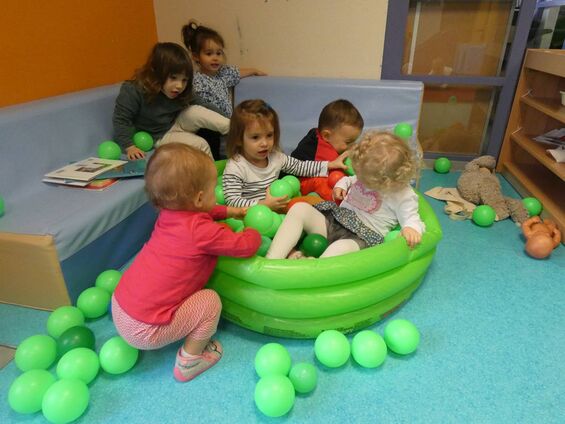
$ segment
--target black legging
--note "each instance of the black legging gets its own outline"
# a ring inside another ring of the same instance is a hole
[[[206,140],[210,147],[210,149],[214,159],[215,160],[225,159],[225,157],[221,157],[220,151],[221,139],[221,133],[205,128],[201,128],[197,133],[198,136],[202,137]]]

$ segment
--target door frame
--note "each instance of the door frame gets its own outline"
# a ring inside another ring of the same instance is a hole
[[[513,100],[516,86],[526,48],[528,35],[536,7],[536,0],[521,0],[519,13],[517,19],[513,42],[511,43],[504,76],[475,76],[405,75],[401,73],[406,25],[408,16],[410,0],[397,0],[388,2],[387,18],[381,75],[381,79],[402,80],[414,80],[436,85],[444,84],[457,85],[478,85],[494,87],[501,87],[494,109],[491,129],[487,136],[488,142],[486,148],[479,155],[488,154],[498,158]],[[478,155],[458,154],[449,154],[450,159],[466,161],[472,159]],[[425,158],[433,158],[447,155],[443,153],[430,153],[425,154]],[[438,2],[443,0],[421,0],[427,2]],[[453,1],[471,1],[469,0],[449,0]]]

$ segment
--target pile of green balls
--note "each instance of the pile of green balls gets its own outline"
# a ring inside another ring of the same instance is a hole
[[[85,324],[86,319],[99,318],[107,313],[111,296],[121,277],[121,272],[114,270],[108,270],[101,273],[96,279],[95,286],[87,289],[81,293],[77,301],[77,306],[63,306],[58,308],[49,315],[46,326],[47,334],[38,334],[27,338],[20,343],[15,354],[15,366],[23,372],[11,384],[8,394],[8,403],[14,411],[23,414],[31,414],[41,411],[49,422],[57,424],[68,423],[80,417],[88,407],[90,396],[88,385],[93,382],[101,368],[106,372],[112,374],[121,374],[131,369],[138,360],[138,350],[130,346],[119,336],[112,337],[103,344],[98,354],[95,350],[95,335]],[[57,361],[54,376],[48,369]]]
[[[303,394],[309,393],[315,389],[318,378],[316,368],[311,364],[303,362],[292,365],[290,355],[285,347],[278,343],[268,343],[260,348],[255,357],[255,370],[260,378],[255,387],[254,398],[257,408],[265,415],[271,417],[279,417],[288,413],[294,405],[296,392]]]
[[[317,359],[321,364],[329,368],[337,368],[346,364],[351,355],[360,366],[367,368],[375,368],[381,366],[386,359],[388,350],[400,355],[407,355],[413,353],[418,347],[420,340],[420,334],[417,328],[410,322],[404,319],[396,319],[389,322],[384,328],[384,338],[372,330],[365,330],[358,333],[354,336],[351,344],[344,334],[336,330],[327,330],[320,333],[314,342],[314,352]],[[264,415],[271,417],[279,417],[288,413],[294,405],[296,393],[305,394],[312,392],[316,387],[318,380],[318,374],[316,369],[311,363],[298,363],[293,366],[290,355],[285,347],[278,343],[269,343],[262,346],[258,351],[255,357],[255,370],[260,378],[255,387],[254,399],[257,407]]]

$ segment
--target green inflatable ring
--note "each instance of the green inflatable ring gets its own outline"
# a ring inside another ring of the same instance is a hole
[[[230,321],[254,331],[279,337],[298,338],[315,338],[323,330],[334,329],[347,333],[366,327],[378,321],[395,310],[407,301],[423,280],[442,235],[441,227],[429,203],[419,193],[419,213],[426,226],[421,243],[414,249],[409,249],[402,237],[384,243],[352,254],[332,258],[290,261],[286,260],[270,260],[257,256],[246,259],[221,257],[208,286],[217,291],[222,299],[224,317]],[[219,175],[223,172],[225,161],[216,162]]]

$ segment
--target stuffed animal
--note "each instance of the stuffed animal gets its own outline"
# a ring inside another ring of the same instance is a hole
[[[502,194],[500,183],[494,172],[496,161],[494,157],[486,155],[476,158],[467,164],[458,181],[457,186],[460,195],[464,199],[476,205],[490,205],[494,210],[499,221],[509,216],[518,224],[523,223],[528,217],[528,213],[521,200],[507,197]]]
[[[535,216],[526,220],[522,225],[522,229],[523,233],[526,238],[525,251],[532,257],[538,259],[542,259],[550,255],[554,248],[558,246],[561,240],[561,234],[555,223],[548,219],[542,221],[539,216]]]

